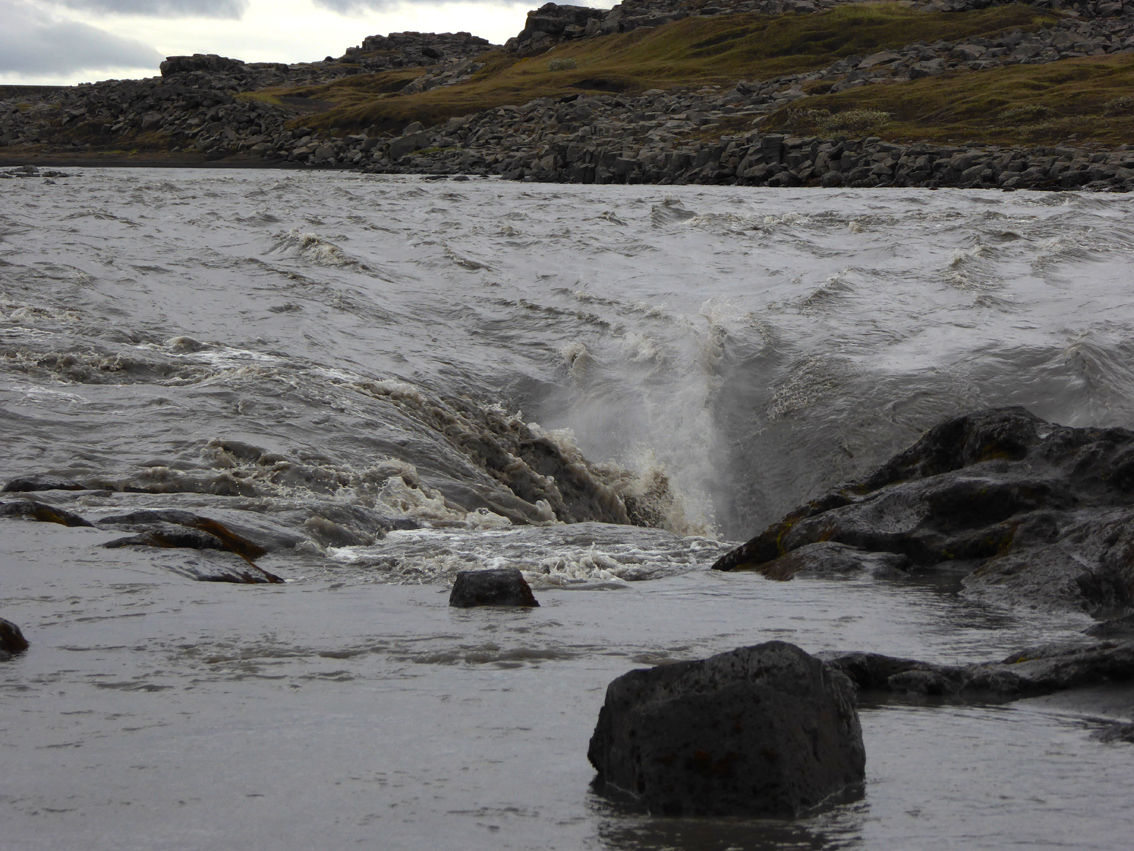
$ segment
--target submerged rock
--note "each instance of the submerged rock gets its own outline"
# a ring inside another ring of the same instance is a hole
[[[188,547],[199,549],[219,549],[239,555],[247,559],[259,558],[268,552],[266,548],[233,531],[218,521],[179,509],[141,510],[105,518],[98,522],[98,526],[105,528],[125,528],[142,532],[138,536],[109,543],[108,547],[134,544],[155,546]]]
[[[51,522],[70,527],[89,527],[93,524],[76,514],[65,509],[31,500],[22,500],[18,501],[0,504],[0,516],[13,517],[42,522]]]
[[[519,570],[514,568],[472,571],[462,571],[458,573],[449,599],[449,606],[463,608],[484,606],[536,607],[540,606]]]
[[[712,567],[718,570],[754,570],[784,580],[802,569],[892,568],[912,572],[964,572],[965,595],[1007,605],[1108,612],[1134,606],[1134,432],[1119,428],[1071,428],[1045,422],[1020,407],[979,411],[944,421],[862,481],[848,483],[791,512],[753,539],[722,557]]]
[[[0,617],[0,654],[13,654],[22,652],[28,649],[29,645],[17,625]]]
[[[210,565],[208,570],[192,570],[187,573],[200,581],[230,582],[243,584],[282,583],[283,579],[255,564],[253,560],[268,553],[265,548],[236,533],[218,521],[181,510],[168,509],[164,510],[143,510],[100,520],[99,527],[128,528],[140,534],[115,540],[102,545],[107,548],[138,546],[165,548],[185,548],[205,551],[212,550],[233,554],[241,558],[245,564],[231,565]]]
[[[53,490],[86,490],[86,486],[76,480],[64,478],[50,474],[34,474],[13,479],[6,483],[0,492],[17,493],[35,492]]]
[[[625,794],[657,815],[694,815],[795,816],[864,780],[865,754],[852,685],[846,677],[789,643],[769,642],[700,660],[631,671],[610,683],[587,754],[605,791]]]
[[[1105,686],[1134,681],[1134,640],[1093,642],[1075,641],[1061,642],[1020,650],[999,661],[956,665],[942,665],[864,652],[820,654],[826,663],[842,672],[862,691],[963,700],[1003,699],[1012,700],[1098,686]]]

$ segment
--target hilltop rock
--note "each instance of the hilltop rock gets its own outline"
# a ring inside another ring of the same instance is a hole
[[[789,643],[770,642],[699,660],[632,671],[611,682],[587,753],[605,791],[629,797],[656,815],[796,816],[864,780],[865,753],[851,683],[841,674]]]
[[[195,54],[191,56],[175,56],[169,57],[161,63],[160,70],[162,77],[169,77],[179,74],[198,71],[209,72],[229,72],[241,70],[245,63],[240,60],[227,58],[214,54]]]
[[[883,558],[889,568],[913,572],[964,572],[964,595],[1008,606],[1102,612],[1134,607],[1134,432],[1119,428],[1072,428],[1045,422],[1020,407],[979,411],[946,420],[862,481],[845,484],[794,511],[712,565],[716,570],[754,570],[773,578],[789,578],[803,567],[813,568],[837,556],[840,571],[856,562],[868,570]],[[840,545],[835,553],[815,550],[820,543]]]
[[[582,6],[560,5],[553,3],[548,3],[528,13],[524,29],[515,37],[506,42],[505,49],[520,55],[534,55],[545,51],[557,42],[594,34],[596,27],[591,27],[588,33],[588,24],[592,21],[599,22],[608,14],[607,10]]]

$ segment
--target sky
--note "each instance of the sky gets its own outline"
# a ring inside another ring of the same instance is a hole
[[[500,44],[521,31],[528,11],[541,5],[544,0],[0,0],[0,84],[72,85],[85,82],[158,76],[160,62],[167,56],[209,52],[246,61],[306,62],[341,56],[348,47],[360,45],[365,36],[406,31],[437,32],[469,32]],[[616,0],[573,0],[574,4],[610,7]]]

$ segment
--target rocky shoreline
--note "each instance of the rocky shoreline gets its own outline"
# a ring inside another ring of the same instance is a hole
[[[762,120],[820,85],[829,93],[869,85],[889,85],[943,74],[1134,52],[1134,2],[1092,1],[1064,5],[1065,15],[1050,27],[954,42],[920,43],[867,56],[852,56],[808,73],[718,87],[625,94],[593,90],[476,112],[428,127],[418,123],[370,127],[364,132],[338,136],[304,126],[303,118],[323,107],[316,96],[259,95],[263,90],[294,91],[359,74],[408,69],[398,91],[406,93],[450,86],[477,72],[494,46],[472,35],[404,33],[369,37],[337,59],[292,65],[242,62],[217,56],[172,57],[162,64],[162,77],[29,92],[27,87],[0,87],[0,163],[119,163],[159,159],[172,164],[233,164],[356,169],[371,173],[492,176],[537,182],[850,187],[902,186],[1129,191],[1134,187],[1134,146],[1090,150],[1075,146],[1004,147],[968,142],[957,145],[887,142],[875,136],[796,134],[762,129]],[[824,10],[847,0],[742,0],[697,6],[684,0],[648,3],[629,0],[609,10],[547,4],[530,13],[524,30],[502,49],[521,56],[544,53],[565,41],[657,26],[693,15],[810,13]],[[914,3],[915,9],[962,12],[993,5],[986,0]]]

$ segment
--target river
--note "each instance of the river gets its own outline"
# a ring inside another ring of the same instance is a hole
[[[594,795],[585,750],[608,681],[632,668],[783,638],[810,652],[861,649],[944,662],[979,661],[1084,629],[1088,617],[996,609],[965,600],[950,583],[859,578],[778,581],[706,569],[719,555],[825,487],[866,473],[943,417],[980,407],[1023,404],[1040,417],[1073,426],[1134,424],[1134,198],[1081,193],[545,185],[280,171],[87,169],[0,182],[0,480],[44,472],[79,481],[86,489],[36,494],[93,521],[136,509],[180,508],[223,521],[273,544],[258,564],[287,581],[258,587],[195,581],[230,555],[191,550],[102,548],[122,531],[0,520],[0,615],[20,625],[32,649],[0,665],[0,849],[369,848],[387,849],[1114,848],[1128,844],[1129,747],[1091,739],[1100,721],[1026,702],[1004,706],[866,705],[861,711],[868,761],[864,796],[795,822],[653,819]],[[457,570],[503,566],[523,569],[542,606],[526,611],[449,609],[447,590]]]

